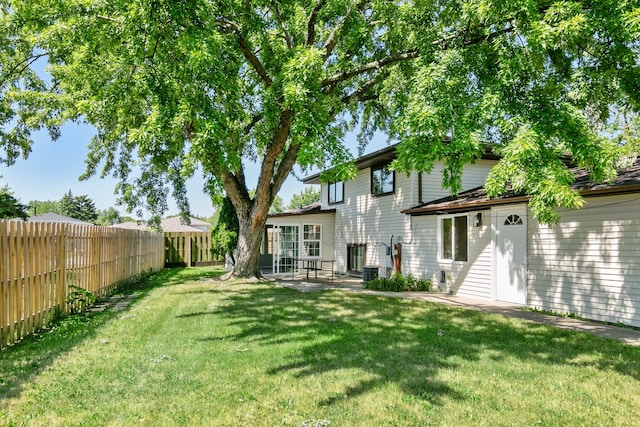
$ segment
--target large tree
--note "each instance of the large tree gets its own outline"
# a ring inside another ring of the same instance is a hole
[[[598,181],[611,177],[622,154],[612,139],[628,134],[609,131],[613,116],[633,115],[640,107],[640,71],[638,66],[640,19],[637,0],[550,1],[438,0],[296,0],[284,1],[143,0],[81,1],[0,0],[4,33],[0,42],[0,101],[1,139],[7,164],[30,151],[32,130],[45,126],[57,137],[60,124],[69,120],[88,122],[99,130],[90,147],[85,178],[101,170],[119,178],[118,192],[130,207],[142,205],[157,215],[165,209],[169,184],[181,208],[186,211],[184,179],[201,172],[212,198],[226,193],[236,209],[239,225],[236,276],[257,275],[261,235],[271,203],[295,164],[331,170],[322,179],[346,179],[355,172],[343,140],[345,133],[360,125],[362,144],[377,129],[400,141],[396,169],[430,171],[434,160],[444,159],[443,185],[459,191],[461,166],[479,157],[487,145],[503,157],[486,184],[492,196],[506,191],[508,181],[515,190],[530,193],[532,210],[542,221],[554,221],[555,206],[579,207],[581,197],[568,189],[572,178],[561,155],[568,153]],[[48,60],[51,80],[43,80],[29,68],[37,60]],[[246,183],[245,166],[249,160],[258,163],[257,184]],[[248,195],[255,184],[256,197]]]

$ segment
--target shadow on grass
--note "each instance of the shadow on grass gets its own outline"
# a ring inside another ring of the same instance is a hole
[[[505,318],[499,315],[446,307],[428,303],[331,291],[312,293],[301,293],[288,289],[259,286],[236,294],[231,290],[218,311],[192,313],[191,316],[217,315],[221,313],[242,331],[231,337],[201,337],[202,342],[226,338],[245,339],[267,345],[294,343],[300,350],[291,356],[284,355],[280,365],[268,368],[268,374],[277,375],[285,371],[299,378],[348,369],[355,369],[367,373],[362,379],[337,395],[321,401],[319,405],[331,405],[341,400],[364,394],[386,383],[394,383],[407,393],[434,405],[442,404],[442,398],[467,400],[469,391],[457,390],[454,383],[442,381],[440,373],[446,370],[454,370],[471,361],[486,361],[489,371],[498,369],[506,375],[520,375],[509,366],[519,361],[541,365],[525,375],[535,376],[548,367],[560,365],[594,367],[600,370],[612,370],[640,381],[640,351],[624,344],[582,333]]]
[[[138,292],[142,295],[137,298],[125,310],[115,311],[110,310],[95,313],[87,312],[68,316],[56,321],[49,327],[35,334],[0,352],[0,400],[19,396],[26,384],[32,380],[41,372],[53,364],[56,359],[95,336],[104,325],[113,319],[120,317],[143,299],[145,295],[155,287],[173,285],[199,279],[206,279],[219,276],[221,272],[211,269],[165,269],[148,277],[145,281],[120,288],[118,293]]]

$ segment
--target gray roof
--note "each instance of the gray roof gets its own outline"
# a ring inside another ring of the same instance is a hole
[[[504,195],[492,199],[488,197],[483,187],[479,187],[459,193],[457,196],[450,196],[427,202],[401,212],[412,215],[429,215],[462,212],[476,210],[489,209],[491,206],[527,202],[530,196],[509,189]],[[631,193],[640,193],[640,157],[628,168],[619,170],[616,178],[609,182],[600,183],[590,180],[588,172],[583,169],[573,168],[574,181],[570,188],[579,192],[584,197]]]
[[[294,209],[282,211],[281,213],[269,214],[269,218],[301,215],[320,214],[330,213],[334,213],[337,211],[334,209],[325,209],[323,210],[320,203],[315,203],[313,204]]]
[[[197,219],[190,216],[191,225],[184,224],[180,216],[173,216],[175,217],[166,218],[161,221],[160,225],[163,231],[168,232],[203,232],[207,231],[197,227],[211,227],[211,224]]]
[[[362,170],[372,166],[378,165],[390,162],[397,157],[396,151],[399,144],[397,143],[371,153],[361,156],[354,161],[356,167],[360,170]],[[317,173],[301,179],[306,184],[320,184],[320,177],[321,173]],[[488,146],[482,156],[482,159],[491,160],[497,160],[500,158],[493,153],[491,149]],[[445,139],[445,143],[448,143],[449,139]]]
[[[151,229],[143,222],[129,221],[131,222],[127,222],[111,225],[111,227],[118,228],[127,229],[138,230],[147,231]]]
[[[211,224],[196,218],[190,218],[191,222],[191,225],[183,224],[181,217],[177,216],[173,217],[167,218],[161,220],[160,225],[162,231],[167,232],[209,232],[206,230],[201,229],[207,227],[207,230],[211,225]],[[129,229],[144,230],[151,230],[144,221],[138,222],[133,221],[113,225],[112,227]],[[202,228],[196,228],[201,226]]]
[[[96,225],[91,223],[83,221],[73,218],[65,216],[50,212],[41,214],[29,217],[28,220],[30,222],[57,223],[64,223],[82,225]]]

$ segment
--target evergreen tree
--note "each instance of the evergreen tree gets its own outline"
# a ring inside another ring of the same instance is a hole
[[[95,206],[94,202],[86,195],[75,197],[73,202],[75,209],[76,215],[78,215],[73,217],[86,222],[94,223],[98,217],[98,213]]]
[[[86,195],[74,197],[70,189],[69,192],[64,195],[58,203],[59,207],[59,214],[83,221],[94,223],[98,217],[98,213],[92,200]]]
[[[5,187],[0,188],[0,218],[5,219],[12,219],[19,218],[25,220],[28,218],[27,207],[19,202],[19,200],[14,197],[13,192],[11,192],[8,186],[3,186]]]
[[[66,192],[58,203],[59,214],[62,215],[73,218],[76,218],[77,214],[76,207],[74,203],[74,197],[70,189],[67,194]]]

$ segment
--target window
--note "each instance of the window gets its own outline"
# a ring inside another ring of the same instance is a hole
[[[362,274],[363,270],[364,262],[366,258],[366,245],[359,244],[347,245],[347,270],[349,273]]]
[[[456,261],[468,261],[468,217],[465,215],[461,216],[446,217],[441,219],[441,224],[440,228],[441,236],[441,259]]]
[[[305,256],[312,257],[320,257],[321,255],[320,251],[321,241],[321,225],[303,225],[303,244],[304,252]]]
[[[508,216],[505,220],[504,225],[523,225],[523,222],[520,216],[513,214]]]
[[[377,167],[372,167],[371,172],[371,190],[372,194],[377,195],[389,194],[394,192],[394,172],[389,170],[387,165],[382,165]]]
[[[261,255],[273,254],[274,231],[273,226],[271,225],[266,225],[261,249]]]
[[[337,181],[339,182],[329,183],[328,188],[328,203],[331,204],[339,203],[343,202],[344,198],[344,185],[343,181]]]

